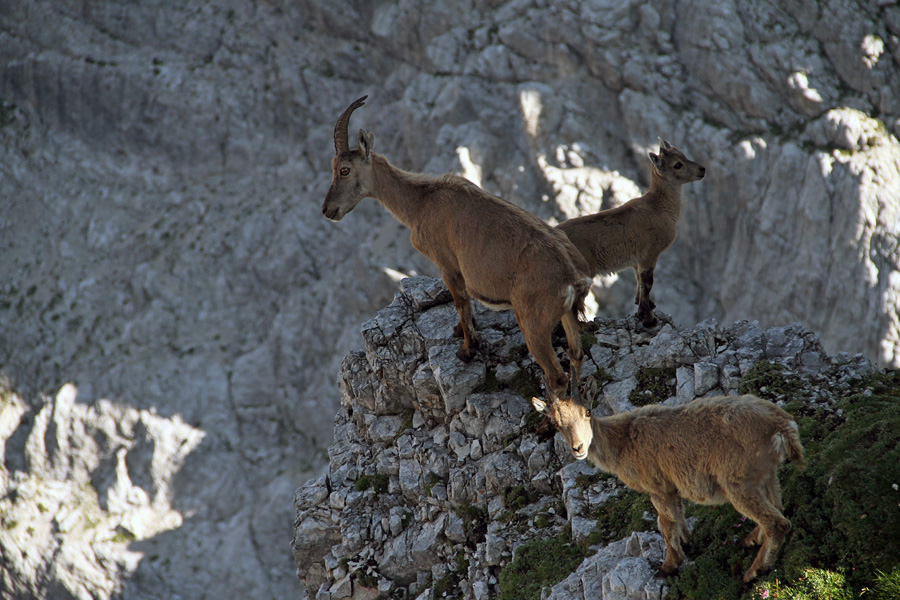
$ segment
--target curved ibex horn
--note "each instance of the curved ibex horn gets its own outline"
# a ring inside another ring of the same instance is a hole
[[[578,369],[571,365],[570,370],[571,396],[573,401],[577,404],[581,404],[581,394]]]
[[[544,386],[547,392],[548,404],[551,405],[555,404],[559,399],[552,387],[550,385],[545,373],[542,372],[541,376],[544,384]]]
[[[364,104],[367,97],[367,94],[353,102],[341,115],[337,121],[334,131],[334,143],[337,156],[338,155],[350,152],[349,143],[348,126],[350,117],[352,112]]]

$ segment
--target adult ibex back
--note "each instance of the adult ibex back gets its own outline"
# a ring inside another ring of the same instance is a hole
[[[412,245],[437,265],[451,294],[461,320],[454,333],[465,338],[457,355],[463,360],[470,361],[476,349],[471,297],[494,309],[512,308],[529,350],[547,377],[551,397],[565,393],[568,382],[552,347],[551,332],[561,320],[567,337],[569,355],[573,368],[580,369],[583,358],[577,319],[590,286],[585,260],[565,236],[525,210],[492,195],[465,179],[455,175],[431,176],[407,172],[392,166],[386,158],[372,151],[374,135],[360,128],[356,150],[349,147],[348,124],[352,112],[364,103],[365,96],[352,103],[337,120],[334,133],[333,181],[322,206],[323,215],[334,222],[340,220],[364,198],[373,197],[410,229]]]
[[[744,540],[744,546],[762,545],[743,579],[746,583],[772,566],[791,524],[783,515],[777,468],[786,456],[799,465],[804,461],[796,423],[789,414],[771,402],[749,395],[745,396],[701,398],[680,406],[647,406],[605,418],[593,417],[577,398],[546,403],[536,398],[532,400],[536,409],[549,417],[569,445],[576,459],[587,459],[603,471],[614,473],[630,488],[648,494],[658,513],[658,524],[666,543],[666,558],[660,569],[662,575],[674,574],[685,557],[683,546],[689,539],[682,498],[702,504],[731,503],[737,511],[756,522],[757,526]],[[573,391],[578,383],[573,378]]]
[[[653,311],[655,305],[649,297],[653,282],[653,273],[659,257],[675,240],[682,201],[682,186],[705,177],[705,167],[686,158],[682,152],[661,138],[659,154],[649,153],[651,161],[651,183],[649,191],[643,196],[632,199],[620,206],[593,214],[570,219],[558,225],[557,229],[565,233],[588,261],[590,275],[615,273],[630,267],[634,269],[637,282],[636,303],[638,307],[637,316],[646,327],[653,327],[657,321]]]

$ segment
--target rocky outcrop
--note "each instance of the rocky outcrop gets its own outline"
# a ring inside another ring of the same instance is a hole
[[[299,482],[321,471],[339,397],[333,381],[344,357],[359,344],[359,325],[390,301],[403,275],[437,273],[411,246],[402,227],[370,200],[337,226],[322,219],[318,210],[329,180],[334,119],[350,100],[368,92],[370,99],[350,125],[374,131],[376,148],[404,169],[459,173],[547,219],[556,221],[633,198],[648,182],[646,151],[661,134],[708,167],[708,177],[688,190],[679,238],[657,267],[655,300],[682,327],[715,317],[721,324],[748,318],[769,329],[800,321],[818,333],[826,350],[862,352],[876,364],[900,365],[900,300],[898,127],[900,6],[891,2],[667,0],[659,3],[558,0],[488,0],[329,2],[321,0],[121,3],[101,0],[88,3],[11,2],[0,14],[0,366],[22,414],[6,431],[17,448],[67,383],[77,387],[74,405],[90,430],[106,401],[115,414],[153,414],[203,434],[188,456],[162,460],[181,467],[165,498],[182,523],[158,534],[146,528],[83,581],[96,597],[167,597],[177,588],[226,597],[238,588],[288,598],[298,590],[284,543],[292,516],[287,498]],[[28,564],[37,597],[71,596],[58,553],[42,553]],[[633,312],[631,274],[594,285],[598,314],[618,318]],[[1,472],[4,498],[38,509],[27,493],[9,495],[25,479],[39,477],[41,466],[14,458]],[[70,459],[90,472],[95,456],[74,443]],[[151,464],[138,461],[131,481],[152,481]],[[220,570],[210,570],[208,555],[232,551]],[[426,368],[418,382],[440,395]],[[68,470],[59,473],[53,485],[71,486]],[[439,374],[456,367],[434,359]],[[50,537],[27,543],[50,548]]]
[[[510,315],[481,310],[476,315],[483,344],[476,359],[464,365],[453,356],[460,343],[451,335],[458,316],[440,280],[420,277],[405,279],[393,302],[363,326],[364,349],[347,355],[340,371],[341,407],[336,418],[328,473],[303,485],[294,495],[297,512],[293,548],[299,575],[316,599],[373,598],[379,594],[402,593],[425,600],[441,596],[434,589],[451,590],[455,596],[480,599],[497,595],[500,571],[529,540],[553,538],[566,526],[575,542],[587,539],[595,528],[597,508],[624,489],[617,482],[598,478],[588,462],[573,462],[570,451],[531,407],[529,394],[540,394],[538,368],[522,348],[523,340]],[[600,318],[583,337],[589,354],[583,372],[598,385],[598,412],[628,411],[647,397],[673,405],[708,395],[737,394],[742,380],[761,360],[780,364],[812,381],[850,381],[867,373],[871,366],[861,355],[827,356],[815,334],[801,325],[764,329],[755,322],[741,321],[724,328],[711,319],[685,330],[668,323],[648,332],[633,318],[614,320]],[[554,589],[551,598],[595,598],[601,588],[606,599],[663,598],[664,584],[653,576],[665,553],[660,535],[640,532],[600,549]],[[828,394],[811,391],[813,402],[829,403]]]

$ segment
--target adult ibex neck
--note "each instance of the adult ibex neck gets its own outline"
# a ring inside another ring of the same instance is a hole
[[[415,188],[420,187],[419,182],[423,177],[393,167],[384,156],[372,153],[372,178],[374,186],[373,193],[374,197],[400,221],[410,227],[417,222],[420,209],[420,194],[415,192]]]

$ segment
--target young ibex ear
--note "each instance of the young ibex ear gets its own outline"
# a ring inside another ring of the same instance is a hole
[[[671,148],[671,144],[665,140],[663,140],[660,136],[658,139],[661,151],[667,149]]]
[[[535,409],[540,413],[545,414],[547,410],[547,404],[543,401],[535,397],[532,398],[532,403]]]
[[[657,155],[652,152],[648,153],[652,163],[659,170],[663,170],[663,162],[661,158]]]
[[[363,129],[360,129],[358,136],[358,147],[361,154],[367,161],[370,159],[372,146],[374,141],[374,134]]]

